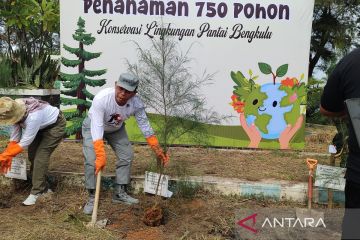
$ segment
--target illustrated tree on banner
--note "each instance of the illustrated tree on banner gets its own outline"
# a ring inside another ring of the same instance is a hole
[[[300,80],[294,77],[285,77],[288,70],[288,63],[277,68],[275,73],[269,64],[263,63],[258,63],[259,69],[263,74],[272,76],[272,82],[261,85],[255,83],[259,76],[254,76],[252,70],[248,70],[249,78],[245,77],[241,71],[231,72],[231,78],[236,84],[233,92],[231,105],[240,115],[240,124],[250,140],[248,147],[253,148],[258,148],[260,143],[266,141],[277,141],[280,145],[280,149],[290,149],[290,142],[298,131],[302,126],[304,121],[304,114],[301,110],[300,106],[306,103],[306,86],[303,80],[305,75],[301,73]],[[280,77],[284,77],[279,83],[275,80]],[[273,146],[279,146],[274,144]]]
[[[94,99],[94,95],[87,91],[86,86],[97,87],[102,86],[106,83],[106,79],[91,79],[87,77],[99,76],[106,73],[106,69],[98,70],[89,70],[85,68],[85,62],[99,57],[101,54],[100,52],[94,53],[86,51],[83,47],[93,44],[95,41],[95,37],[91,37],[91,33],[86,33],[85,28],[85,22],[80,16],[77,23],[78,28],[73,35],[73,39],[79,42],[79,46],[76,49],[63,44],[64,49],[70,53],[76,55],[77,59],[71,60],[64,57],[61,58],[61,63],[67,67],[78,67],[78,73],[72,74],[61,72],[60,76],[63,86],[66,90],[60,92],[63,94],[73,98],[61,98],[62,105],[77,105],[76,111],[65,112],[64,114],[67,121],[71,121],[71,124],[66,129],[66,133],[68,136],[76,134],[76,139],[81,139],[81,126],[83,121],[86,116],[86,112],[90,108],[91,104],[90,100]]]

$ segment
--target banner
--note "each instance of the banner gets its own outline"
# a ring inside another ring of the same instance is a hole
[[[78,28],[77,24],[80,17],[85,21],[84,29],[96,39],[92,45],[87,46],[87,50],[94,52],[101,52],[100,56],[86,63],[86,69],[108,69],[102,77],[106,79],[106,84],[100,88],[89,88],[90,92],[95,93],[105,87],[113,87],[120,74],[128,71],[127,62],[137,62],[137,54],[135,42],[145,48],[151,44],[151,40],[157,39],[164,35],[171,36],[186,50],[192,45],[189,55],[193,60],[190,67],[193,74],[199,76],[206,72],[214,75],[212,84],[202,87],[201,92],[205,98],[206,106],[222,116],[228,116],[218,125],[205,124],[210,145],[219,146],[283,149],[302,149],[304,145],[304,132],[306,101],[306,91],[311,29],[314,1],[289,0],[229,1],[165,1],[143,0],[61,0],[61,44],[77,47],[79,43],[73,39],[73,35]],[[130,139],[137,141],[138,131],[131,121],[127,126]],[[68,59],[74,59],[72,55],[62,47],[61,54]],[[61,71],[67,73],[74,73],[78,70],[62,66]],[[193,144],[184,138],[178,143],[185,144]]]

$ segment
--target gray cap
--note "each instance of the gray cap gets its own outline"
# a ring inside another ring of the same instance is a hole
[[[117,82],[117,86],[118,85],[129,91],[134,91],[138,85],[139,83],[139,79],[137,77],[130,73],[125,73],[121,74]]]

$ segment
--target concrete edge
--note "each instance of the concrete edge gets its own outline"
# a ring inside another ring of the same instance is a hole
[[[170,178],[169,184],[175,184],[180,181],[188,181],[201,186],[212,193],[224,195],[236,195],[244,197],[252,197],[262,199],[273,199],[277,201],[292,201],[305,203],[308,198],[308,183],[302,182],[293,182],[281,180],[282,181],[274,180],[250,181],[233,178],[225,178],[210,176],[189,176],[184,179],[174,178]],[[84,187],[84,174],[80,173],[51,171],[53,172],[49,172],[49,178],[51,181],[55,181],[65,187]],[[328,190],[323,188],[314,187],[313,192],[313,202],[323,204],[327,204],[327,194]],[[131,185],[135,192],[138,193],[143,192],[145,176],[131,176]],[[344,204],[344,191],[333,190],[333,203]],[[102,181],[102,187],[105,189],[110,189],[115,175],[105,174]],[[12,181],[4,176],[0,176],[0,187],[10,186]]]

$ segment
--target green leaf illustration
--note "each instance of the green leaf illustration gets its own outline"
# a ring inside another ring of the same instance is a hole
[[[238,96],[242,102],[243,100],[244,102],[245,98],[246,100],[249,94],[249,91],[247,91],[243,89],[239,88],[241,89],[234,90],[233,93],[233,94]]]
[[[234,82],[239,86],[245,86],[249,85],[249,84],[242,73],[239,71],[238,70],[235,74],[235,72],[231,71],[231,77]]]
[[[283,64],[285,65],[281,65],[276,71],[276,75],[277,77],[281,77],[285,76],[286,72],[287,74],[288,68],[288,64]]]
[[[241,86],[240,80],[238,79],[235,72],[231,71],[231,77],[234,82],[238,85]]]
[[[265,63],[259,62],[258,64],[260,71],[264,74],[270,74],[272,73],[272,69],[270,65]]]
[[[250,78],[249,82],[251,85],[252,86],[256,85],[255,84],[255,82],[251,79]],[[252,87],[251,86],[251,88],[252,88]]]

